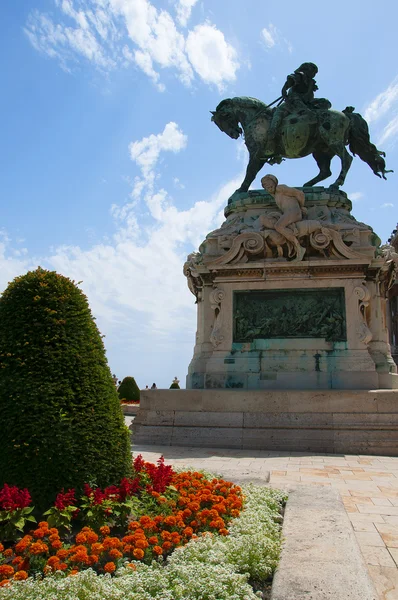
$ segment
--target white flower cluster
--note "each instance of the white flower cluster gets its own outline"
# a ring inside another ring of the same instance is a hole
[[[184,547],[176,549],[164,565],[154,562],[150,566],[135,561],[136,571],[128,567],[119,569],[115,578],[108,575],[97,575],[90,569],[68,577],[59,572],[42,580],[30,578],[26,581],[15,582],[9,587],[0,588],[0,600],[192,600],[258,600],[262,592],[255,593],[248,583],[249,578],[263,582],[274,570],[278,562],[281,544],[280,511],[281,504],[287,497],[281,492],[251,485],[243,487],[246,500],[241,516],[231,523],[229,536],[221,537],[208,534],[192,540]]]

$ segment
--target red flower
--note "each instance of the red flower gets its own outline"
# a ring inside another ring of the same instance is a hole
[[[29,506],[31,502],[31,497],[27,489],[20,489],[16,486],[10,486],[5,483],[3,487],[0,491],[0,510],[12,511],[25,508]]]
[[[119,491],[120,495],[120,499],[123,503],[127,496],[131,496],[138,492],[140,483],[139,476],[134,479],[123,478],[120,483]]]
[[[139,454],[135,459],[133,462],[134,470],[138,473],[143,470],[145,466],[145,462],[143,459],[141,454]]]
[[[76,505],[75,490],[70,488],[66,493],[62,487],[62,490],[57,496],[54,504],[57,509],[62,510],[67,507]]]

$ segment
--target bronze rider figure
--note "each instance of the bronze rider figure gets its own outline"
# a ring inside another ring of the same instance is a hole
[[[279,138],[281,125],[284,117],[292,113],[301,113],[301,115],[309,112],[314,108],[330,108],[331,104],[323,99],[319,99],[319,104],[322,106],[317,106],[318,100],[314,100],[314,93],[318,88],[314,78],[318,71],[317,66],[313,63],[309,62],[305,62],[297,69],[292,74],[288,75],[281,92],[282,98],[282,103],[275,109],[268,134],[267,145],[265,152],[266,155],[271,156],[276,153],[276,144]]]

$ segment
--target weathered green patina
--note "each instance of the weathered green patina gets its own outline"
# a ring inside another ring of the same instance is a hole
[[[314,78],[318,68],[312,63],[303,63],[293,74],[289,75],[282,90],[281,103],[275,109],[254,98],[238,97],[223,100],[212,113],[212,119],[221,130],[234,139],[238,139],[243,132],[250,157],[245,178],[237,192],[247,191],[261,168],[267,163],[272,165],[281,163],[284,158],[299,158],[312,154],[320,169],[319,174],[304,185],[311,186],[331,176],[330,164],[333,157],[338,156],[341,160],[341,170],[338,177],[331,187],[337,188],[343,184],[352,162],[352,157],[345,146],[349,145],[350,150],[368,164],[376,175],[385,179],[386,167],[384,159],[385,153],[379,150],[371,143],[367,122],[349,106],[342,112],[331,109],[329,100],[322,98],[314,98],[314,92],[317,88]]]
[[[234,295],[233,324],[233,342],[251,343],[254,339],[283,338],[322,338],[328,341],[346,341],[346,326],[344,292],[344,288],[328,288],[326,289],[301,289],[268,291],[237,291]]]

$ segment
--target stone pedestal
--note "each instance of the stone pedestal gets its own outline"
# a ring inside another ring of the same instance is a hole
[[[306,210],[302,220],[290,226],[304,253],[303,258],[295,253],[295,248],[273,227],[281,214],[272,197],[263,190],[233,195],[224,211],[226,219],[221,228],[209,234],[197,253],[190,255],[184,269],[191,290],[197,298],[198,324],[194,352],[187,378],[187,389],[209,389],[229,388],[245,390],[306,389],[398,389],[397,369],[391,355],[386,304],[393,267],[379,248],[380,241],[368,225],[356,221],[351,214],[351,203],[344,192],[316,188],[304,188]]]
[[[250,449],[290,452],[318,452],[398,456],[398,391],[392,390],[361,391],[339,390],[308,390],[304,391],[290,390],[208,390],[145,390],[141,392],[140,407],[138,414],[131,426],[133,443],[142,444]]]

